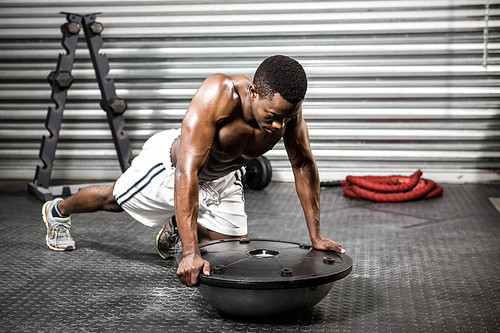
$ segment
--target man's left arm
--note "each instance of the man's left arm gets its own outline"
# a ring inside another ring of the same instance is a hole
[[[345,251],[340,244],[322,236],[320,232],[320,181],[317,166],[311,150],[307,126],[302,116],[302,109],[295,119],[291,120],[287,125],[283,139],[292,168],[295,181],[295,186],[305,217],[307,226],[312,244],[316,249],[325,250],[332,250],[337,252],[344,253]]]

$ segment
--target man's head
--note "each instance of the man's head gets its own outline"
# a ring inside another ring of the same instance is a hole
[[[286,56],[278,55],[265,59],[258,68],[253,79],[253,84],[250,89],[252,94],[252,108],[255,120],[263,132],[270,134],[283,129],[286,123],[298,115],[301,109],[302,102],[305,96],[307,88],[307,78],[303,67],[295,60]]]
[[[266,59],[260,64],[255,73],[253,82],[260,98],[272,99],[275,93],[279,93],[284,99],[291,103],[296,103],[304,99],[307,89],[307,79],[306,74],[302,66],[295,60],[289,57],[281,55],[276,55]]]

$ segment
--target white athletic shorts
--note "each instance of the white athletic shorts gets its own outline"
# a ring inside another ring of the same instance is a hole
[[[164,225],[174,213],[174,173],[175,169],[172,165],[170,158],[170,150],[174,141],[180,134],[180,129],[163,131],[154,135],[144,144],[140,153],[132,162],[131,166],[119,177],[115,184],[113,194],[121,207],[136,220],[148,226]],[[223,234],[235,236],[247,235],[247,218],[244,208],[244,199],[242,179],[244,168],[213,181],[199,183],[199,202],[198,223],[208,229]]]

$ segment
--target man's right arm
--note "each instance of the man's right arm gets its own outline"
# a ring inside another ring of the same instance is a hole
[[[201,270],[208,276],[210,272],[210,264],[201,258],[198,246],[197,228],[198,208],[198,174],[202,169],[208,158],[213,141],[216,134],[217,122],[230,107],[231,102],[227,84],[225,84],[227,77],[220,75],[214,75],[205,80],[193,98],[182,123],[180,143],[176,158],[175,185],[174,191],[175,195],[175,212],[179,233],[183,248],[183,259],[178,267],[177,274],[181,281],[188,286],[192,286],[198,284],[198,276]]]

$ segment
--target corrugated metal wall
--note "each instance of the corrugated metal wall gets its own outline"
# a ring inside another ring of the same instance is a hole
[[[0,5],[0,178],[33,179],[42,135],[48,134],[44,127],[47,108],[53,105],[46,77],[55,67],[58,54],[62,51],[59,26],[67,21],[60,11],[84,14],[101,12],[97,20],[104,25],[102,53],[108,54],[111,70],[109,76],[115,80],[118,95],[129,103],[129,109],[125,112],[126,131],[131,138],[135,155],[148,136],[162,129],[178,127],[192,95],[205,77],[215,72],[250,75],[265,57],[276,54],[285,54],[300,60],[309,75],[310,87],[303,107],[322,180],[342,179],[348,174],[410,173],[419,168],[430,178],[440,181],[479,181],[499,179],[500,159],[499,15],[500,1],[473,0],[389,1],[182,1],[92,0],[82,1],[1,0]],[[99,107],[100,97],[82,31],[73,74],[75,81],[69,92],[52,179],[112,179],[121,173],[104,112]],[[279,145],[265,156],[271,159],[275,179],[292,179],[283,145]]]

